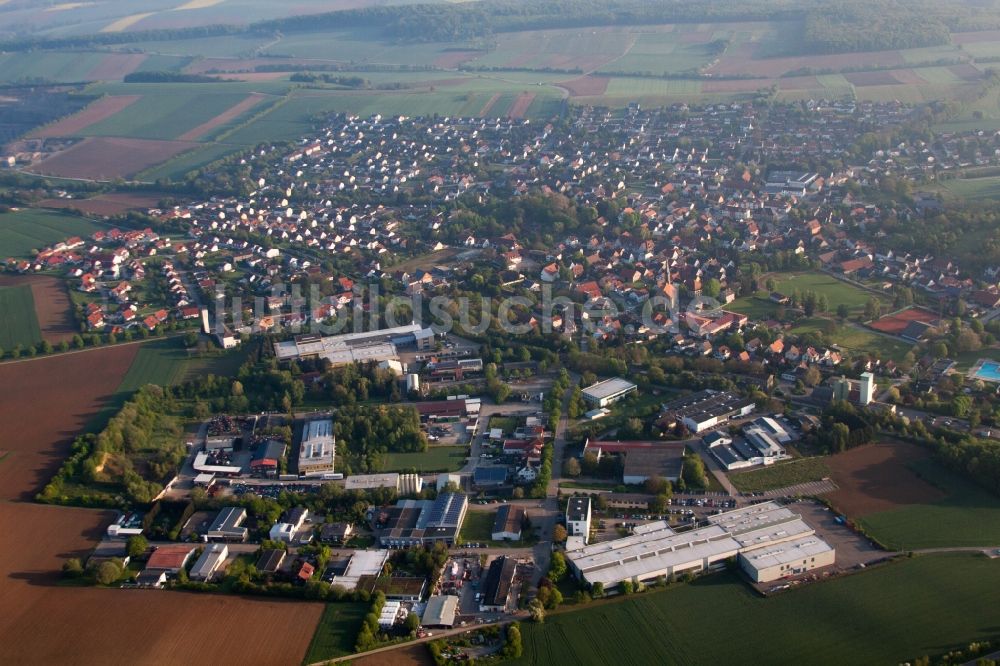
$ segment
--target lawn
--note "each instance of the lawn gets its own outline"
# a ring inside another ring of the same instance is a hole
[[[370,605],[363,603],[332,603],[326,605],[302,663],[307,664],[352,654],[365,615]]]
[[[13,258],[30,258],[33,250],[39,250],[52,244],[72,236],[88,237],[105,226],[93,221],[71,214],[35,209],[23,209],[0,215],[0,259]]]
[[[41,332],[37,319],[32,291],[29,285],[0,288],[0,349],[8,351],[19,345],[26,347],[34,345],[42,340]]]
[[[388,453],[383,456],[381,471],[395,471],[404,472],[413,471],[422,473],[431,472],[449,472],[458,470],[463,466],[467,458],[467,446],[430,446],[426,452],[398,453]]]
[[[947,180],[942,183],[941,188],[946,196],[967,201],[975,201],[992,200],[1000,198],[1000,175],[991,177],[971,178],[963,178]]]
[[[744,314],[748,316],[751,320],[762,321],[775,317],[779,305],[768,299],[764,296],[762,291],[762,296],[747,296],[738,298],[731,303],[725,306],[725,309]]]
[[[798,484],[821,480],[830,476],[830,471],[821,457],[808,457],[780,463],[754,470],[730,473],[729,478],[735,487],[742,492],[759,492],[783,488]]]
[[[955,647],[997,636],[1000,598],[1000,562],[972,555],[941,555],[918,557],[838,579],[815,583],[771,598],[759,598],[735,574],[718,574],[692,583],[614,603],[602,603],[579,611],[550,615],[542,625],[523,623],[524,657],[511,663],[523,665],[570,663],[582,666],[609,664],[895,664],[926,654],[936,655]],[[761,627],[776,628],[762,640]]]
[[[838,306],[842,304],[853,310],[863,310],[865,304],[871,298],[872,294],[852,285],[824,273],[816,272],[805,272],[794,274],[780,274],[771,276],[775,283],[775,290],[788,296],[796,291],[803,293],[810,291],[814,292],[818,295],[825,295],[828,301],[830,311],[835,311]]]
[[[496,516],[496,509],[487,511],[469,510],[466,514],[459,536],[462,543],[485,543],[494,547],[518,547],[524,545],[524,541],[517,542],[513,541],[492,541],[492,531]],[[496,505],[498,510],[501,505]]]
[[[181,336],[153,340],[142,344],[132,363],[108,404],[89,421],[86,430],[90,432],[96,432],[105,427],[109,419],[118,412],[135,391],[147,384],[166,386],[180,382],[186,377],[188,368],[191,362],[183,345]]]
[[[888,546],[902,550],[945,547],[1000,546],[1000,499],[959,476],[944,469],[933,459],[913,462],[910,467],[917,475],[946,494],[943,499],[925,504],[915,504],[867,515],[858,520],[872,536]]]

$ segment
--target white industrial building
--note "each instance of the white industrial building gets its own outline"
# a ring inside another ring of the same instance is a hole
[[[229,554],[228,545],[216,543],[206,547],[190,571],[190,576],[193,580],[206,581],[211,578],[225,561]]]
[[[578,577],[589,584],[600,582],[606,589],[611,589],[624,580],[647,582],[662,576],[667,577],[689,572],[700,572],[730,558],[739,556],[742,567],[755,582],[766,582],[834,563],[834,550],[814,533],[801,517],[784,507],[772,502],[767,502],[709,517],[709,526],[678,533],[663,520],[639,526],[628,537],[567,550],[567,559]],[[749,557],[758,552],[767,553],[768,557]]]
[[[744,417],[752,413],[756,407],[754,401],[726,391],[703,390],[672,401],[664,405],[662,415],[664,420],[681,423],[693,433],[698,434],[722,424],[732,419]]]
[[[335,438],[333,432],[333,419],[310,420],[305,424],[299,449],[298,466],[299,474],[305,476],[315,476],[333,472],[335,456]]]
[[[618,401],[637,390],[637,385],[621,378],[612,378],[594,384],[584,389],[582,393],[584,399],[590,404],[599,408],[603,408]]]
[[[345,490],[367,490],[379,488],[392,488],[398,491],[400,479],[400,474],[396,473],[379,473],[381,474],[356,475],[347,477],[345,481]]]
[[[434,334],[433,329],[421,327],[418,323],[393,328],[331,336],[311,335],[301,335],[292,340],[274,343],[275,354],[280,361],[313,358],[327,359],[335,366],[367,361],[378,362],[398,359],[397,346],[413,346],[421,350],[429,350],[433,346]]]
[[[812,569],[834,564],[835,560],[835,549],[826,542],[815,536],[807,536],[798,539],[760,548],[741,554],[740,561],[741,567],[754,582],[770,582],[788,576],[806,572]]]
[[[356,550],[351,553],[347,562],[341,573],[335,574],[331,580],[331,585],[339,585],[350,591],[355,589],[362,577],[371,576],[376,577],[380,576],[389,557],[390,551],[383,549],[377,550]]]
[[[459,603],[459,597],[454,595],[439,595],[430,597],[427,602],[422,618],[421,624],[425,627],[453,627]]]

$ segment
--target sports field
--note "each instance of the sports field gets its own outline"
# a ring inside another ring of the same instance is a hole
[[[869,292],[821,272],[805,272],[793,274],[773,276],[776,291],[788,296],[797,291],[801,293],[812,291],[818,295],[826,295],[830,312],[835,311],[839,305],[844,304],[853,311],[863,310],[865,303],[873,296]]]
[[[584,666],[610,664],[834,664],[895,664],[926,654],[938,654],[978,639],[995,638],[1000,617],[1000,560],[968,555],[921,556],[841,578],[813,584],[769,598],[759,598],[735,575],[726,573],[705,578],[690,585],[547,617],[544,624],[523,623],[524,657],[511,663],[522,665],[569,663]]]
[[[0,258],[30,258],[33,250],[39,250],[54,243],[75,235],[83,237],[88,237],[98,230],[104,228],[102,224],[83,218],[69,214],[43,210],[25,209],[0,215]]]
[[[466,460],[467,450],[466,446],[430,446],[426,452],[398,453],[388,453],[384,455],[384,462],[380,471],[388,471],[445,472],[454,471],[461,468]]]
[[[25,347],[34,345],[43,340],[35,312],[35,304],[31,288],[27,285],[9,287],[0,287],[0,350],[8,351],[19,345]]]

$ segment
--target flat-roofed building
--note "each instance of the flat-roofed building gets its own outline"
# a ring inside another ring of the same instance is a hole
[[[345,479],[345,490],[368,490],[380,488],[391,488],[398,491],[400,474],[396,473],[379,473],[381,474],[357,475],[350,476]]]
[[[432,329],[425,329],[416,323],[393,328],[331,336],[311,335],[301,335],[291,340],[274,343],[275,353],[279,361],[286,361],[309,358],[328,359],[334,366],[360,362],[379,362],[398,359],[398,346],[412,346],[424,351],[433,347],[434,335]]]
[[[225,541],[242,542],[246,541],[248,534],[248,529],[242,525],[248,515],[243,507],[225,507],[219,511],[210,526],[206,534],[207,541]]]
[[[193,566],[190,572],[190,576],[193,580],[206,581],[210,580],[225,561],[229,553],[228,546],[224,544],[210,544],[204,550]]]
[[[568,499],[566,514],[566,527],[568,536],[580,536],[586,541],[589,537],[592,513],[591,508],[591,500],[589,496],[582,497],[572,497]]]
[[[693,433],[698,434],[722,424],[731,419],[746,416],[752,413],[755,407],[754,401],[748,398],[743,398],[733,393],[726,391],[703,390],[677,399],[663,405],[661,421],[670,424],[681,423]]]
[[[744,568],[755,567],[764,570],[762,581],[772,580],[771,575],[787,576],[802,572],[803,567],[815,568],[833,563],[833,553],[827,554],[822,546],[811,544],[797,549],[788,545],[821,540],[799,515],[773,502],[766,502],[708,517],[710,525],[676,534],[664,520],[637,526],[628,537],[567,550],[567,560],[578,577],[589,584],[599,582],[608,590],[623,581],[647,582],[662,576],[674,576],[681,573],[704,571],[729,558],[739,555]],[[782,560],[775,570],[773,558],[744,562],[744,556],[769,550],[773,556]],[[803,564],[802,559],[780,553],[802,553],[806,550],[817,550],[815,562],[810,553]]]
[[[333,585],[339,585],[348,590],[355,590],[362,578],[366,576],[380,576],[389,557],[390,550],[378,549],[380,550],[359,550],[353,551],[337,565],[335,571],[328,577],[323,577]]]
[[[427,602],[422,618],[421,625],[425,627],[437,628],[454,627],[459,601],[459,597],[454,595],[440,595],[430,597]]]
[[[764,547],[740,554],[740,566],[754,582],[765,583],[830,565],[835,563],[835,549],[826,542],[815,536],[804,537]]]
[[[661,576],[668,577],[691,571],[699,572],[738,554],[740,546],[723,528],[715,525],[677,534],[662,520],[642,526],[628,537],[607,542],[596,543],[567,553],[567,557],[577,575],[591,585],[598,582],[609,590],[624,580],[647,582]]]
[[[603,408],[620,400],[632,393],[637,391],[637,385],[624,379],[617,377],[598,382],[584,389],[582,394],[587,403],[598,408]]]
[[[312,476],[334,472],[335,442],[332,419],[309,420],[305,425],[299,450],[298,465],[299,474],[305,476]]]

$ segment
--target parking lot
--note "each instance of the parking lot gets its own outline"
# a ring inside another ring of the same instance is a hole
[[[817,535],[836,549],[836,561],[833,565],[784,579],[753,585],[761,592],[767,594],[781,591],[795,586],[841,573],[860,570],[871,564],[888,558],[892,555],[878,548],[868,539],[856,533],[844,524],[837,520],[838,514],[820,503],[810,500],[801,500],[788,505],[793,512],[801,514],[804,521],[815,530]]]

